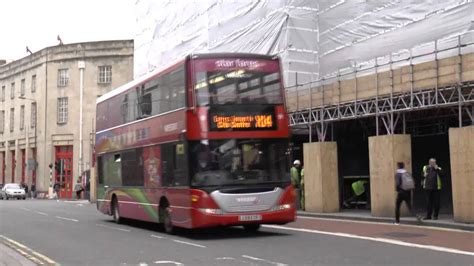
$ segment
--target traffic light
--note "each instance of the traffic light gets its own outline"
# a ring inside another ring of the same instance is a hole
[[[54,166],[56,171],[59,173],[61,169],[60,166],[60,161],[62,160],[58,160],[55,162],[55,166]]]

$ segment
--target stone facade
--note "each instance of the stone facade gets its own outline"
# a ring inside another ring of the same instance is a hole
[[[72,168],[69,174],[73,178],[68,186],[72,186],[82,172],[91,168],[95,129],[95,105],[97,97],[133,79],[133,55],[134,47],[133,40],[119,40],[68,44],[49,47],[16,61],[0,66],[0,183],[19,182],[23,180],[29,185],[35,181],[38,191],[47,191],[50,184],[50,164],[54,165],[58,158],[58,151],[64,146],[68,146],[73,155],[69,162]],[[83,70],[82,150],[82,163],[80,151],[80,105],[81,85],[80,74]],[[67,98],[67,107],[59,104],[66,102],[58,98]],[[34,105],[36,105],[36,126],[34,117]],[[13,116],[12,126],[10,120]]]

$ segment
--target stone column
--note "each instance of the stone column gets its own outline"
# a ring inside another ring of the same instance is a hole
[[[371,200],[371,212],[373,216],[388,217],[394,217],[395,213],[395,203],[396,199],[395,182],[395,174],[397,167],[397,162],[404,162],[406,170],[412,173],[411,146],[411,139],[410,135],[386,135],[382,136],[377,136],[369,137],[370,180]],[[402,213],[406,213],[405,209]]]
[[[450,158],[453,205],[454,219],[457,222],[474,223],[474,170],[473,166],[474,150],[474,126],[467,126],[469,127],[457,128],[450,128],[449,131]]]
[[[305,191],[305,210],[312,212],[339,212],[339,191],[337,153],[337,142],[317,142],[315,143],[305,143],[303,148],[304,150],[304,175]]]

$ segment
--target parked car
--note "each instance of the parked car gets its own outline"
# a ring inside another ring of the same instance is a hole
[[[2,200],[5,199],[7,200],[11,198],[23,199],[24,200],[26,199],[26,195],[25,191],[19,184],[13,183],[8,183],[7,185],[6,183],[0,191],[0,197]]]

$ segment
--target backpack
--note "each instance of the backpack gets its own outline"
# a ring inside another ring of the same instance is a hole
[[[401,178],[401,183],[400,188],[406,191],[407,191],[411,190],[415,188],[415,184],[412,175],[408,172],[403,172]]]

